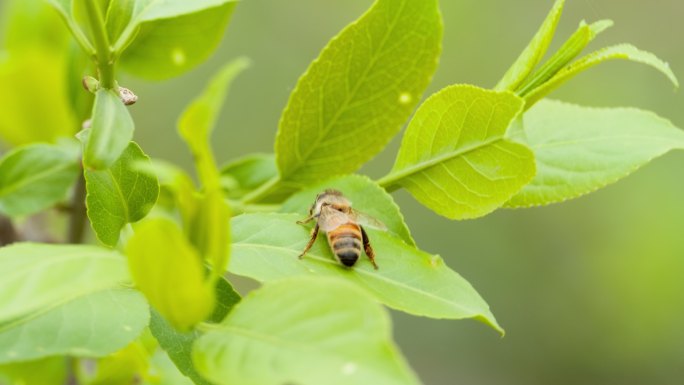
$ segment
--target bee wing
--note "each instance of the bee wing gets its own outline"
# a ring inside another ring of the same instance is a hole
[[[318,222],[319,227],[325,232],[331,231],[351,221],[348,215],[335,209],[328,206],[323,206],[321,210]]]
[[[357,223],[364,226],[383,231],[387,231],[386,225],[377,219],[369,215],[359,211],[352,209],[351,214]]]

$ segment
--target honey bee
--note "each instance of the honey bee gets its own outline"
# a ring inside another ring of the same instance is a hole
[[[373,218],[352,208],[351,203],[340,191],[329,189],[317,195],[314,203],[309,210],[309,216],[303,220],[296,222],[300,224],[305,224],[315,219],[318,221],[312,230],[310,239],[303,252],[299,256],[300,260],[312,246],[317,238],[319,230],[325,231],[332,252],[341,264],[347,267],[352,267],[361,256],[361,246],[377,271],[378,267],[375,261],[375,255],[367,234],[361,224],[382,230],[386,230],[385,225]]]

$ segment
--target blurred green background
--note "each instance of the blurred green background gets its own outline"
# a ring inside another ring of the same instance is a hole
[[[442,255],[448,264],[467,278],[487,301],[508,335],[502,339],[484,325],[471,321],[439,321],[393,313],[397,342],[425,384],[517,385],[682,384],[684,374],[684,152],[668,154],[620,182],[591,195],[558,205],[524,210],[502,210],[481,219],[454,223],[437,216],[402,192],[394,194],[421,249]],[[213,71],[234,57],[244,55],[252,59],[253,67],[235,82],[215,136],[215,149],[221,162],[251,152],[271,152],[279,116],[296,81],[327,41],[371,5],[371,0],[244,0],[238,7],[222,45],[211,59],[185,76],[162,83],[150,83],[121,75],[120,83],[134,90],[141,99],[132,109],[136,123],[136,139],[149,155],[179,162],[190,170],[190,155],[176,134],[175,121],[183,107],[199,92]],[[469,83],[491,88],[521,51],[551,6],[551,0],[442,0],[445,29],[444,50],[439,69],[428,93],[453,83]],[[684,82],[684,2],[680,0],[568,0],[558,33],[560,42],[574,30],[580,20],[614,19],[616,26],[596,39],[590,48],[628,41],[666,60]],[[550,97],[595,106],[633,106],[652,110],[684,128],[684,93],[675,91],[662,75],[644,66],[623,62],[611,62],[585,72]],[[399,137],[361,172],[378,178],[391,168]]]

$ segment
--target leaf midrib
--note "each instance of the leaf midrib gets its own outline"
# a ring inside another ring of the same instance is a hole
[[[3,187],[0,191],[0,198],[1,198],[32,183],[41,179],[45,176],[54,173],[61,172],[73,166],[70,164],[62,164],[53,168],[47,169],[37,173],[31,174],[28,178],[20,179],[20,181],[9,186]]]
[[[384,276],[371,273],[361,269],[354,270],[361,275],[378,279],[378,280],[388,282],[400,287],[406,288],[410,291],[425,295],[425,296],[446,304],[463,312],[475,315],[482,315],[488,317],[483,311],[476,311],[470,308],[451,302],[444,298],[437,296],[432,293],[420,290],[414,287],[406,285],[402,282],[394,280]],[[280,246],[249,243],[235,243],[232,247],[238,247],[242,246],[260,248],[268,248],[285,251],[294,255],[298,255],[299,251]],[[312,258],[325,263],[336,265],[337,263],[330,259],[322,257],[316,254],[310,252],[305,256],[308,258]]]
[[[394,171],[377,181],[379,185],[386,188],[395,184],[400,180],[445,162],[452,159],[494,144],[499,141],[506,140],[505,135],[499,135],[497,136],[493,136],[481,142],[472,145],[461,147],[453,151],[444,153],[428,159],[428,160],[419,162],[409,167]]]

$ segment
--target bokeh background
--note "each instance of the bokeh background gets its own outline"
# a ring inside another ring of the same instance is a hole
[[[472,321],[439,321],[393,313],[395,339],[423,381],[431,385],[469,384],[476,385],[589,385],[684,384],[684,152],[674,152],[656,160],[628,178],[591,195],[562,204],[523,210],[501,210],[481,219],[459,222],[445,220],[416,203],[406,192],[394,194],[421,249],[442,255],[448,264],[467,278],[487,301],[507,333],[504,339],[482,324]],[[372,0],[244,0],[239,6],[220,48],[210,60],[182,77],[156,84],[122,76],[121,83],[135,91],[141,99],[132,109],[136,123],[136,138],[148,154],[190,167],[190,155],[176,133],[175,120],[188,101],[199,92],[210,75],[225,62],[240,55],[251,58],[253,66],[235,82],[215,136],[215,148],[220,162],[252,152],[271,152],[279,116],[296,81],[327,41],[371,5]],[[551,0],[442,0],[445,31],[441,64],[428,93],[457,82],[492,87],[531,37],[551,6]],[[568,0],[553,49],[583,20],[613,19],[617,25],[597,38],[590,48],[628,41],[665,59],[684,82],[684,2],[680,0]],[[652,110],[684,128],[684,92],[674,92],[664,76],[645,66],[624,62],[609,62],[576,77],[550,97],[594,106],[633,106]],[[376,178],[391,168],[399,137],[380,155],[361,171]]]

